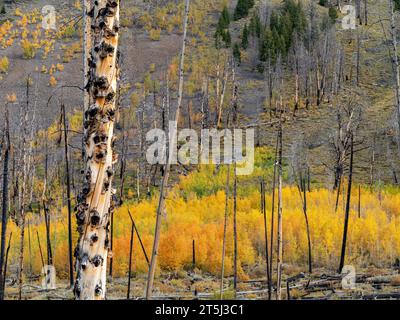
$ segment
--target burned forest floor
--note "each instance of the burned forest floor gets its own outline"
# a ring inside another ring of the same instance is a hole
[[[398,269],[384,269],[372,267],[358,271],[353,275],[351,271],[346,274],[339,275],[325,269],[317,269],[310,275],[302,272],[298,273],[298,268],[289,268],[296,272],[284,277],[283,299],[299,300],[400,300],[400,274]],[[220,278],[195,271],[163,274],[155,281],[153,300],[220,300]],[[62,280],[57,280],[56,289],[48,291],[41,286],[41,279],[37,276],[27,280],[23,287],[23,300],[73,300],[73,294],[68,285],[68,281]],[[257,277],[253,279],[238,281],[237,300],[268,300],[268,286],[265,278]],[[128,300],[127,295],[128,278],[109,279],[107,300]],[[146,279],[145,275],[132,276],[131,283],[130,300],[143,300],[146,286]],[[6,299],[14,300],[18,298],[18,287],[15,279],[8,279]],[[224,284],[223,298],[227,300],[234,300],[234,291],[232,287],[233,278],[229,277],[224,279]],[[275,289],[273,285],[272,290],[272,299],[275,299]],[[289,284],[289,298],[286,292]]]

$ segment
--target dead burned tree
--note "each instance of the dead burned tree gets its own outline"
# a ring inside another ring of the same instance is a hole
[[[283,234],[282,236],[283,230],[282,204],[283,200],[282,198],[283,176],[283,135],[282,122],[279,123],[278,139],[279,143],[278,152],[278,164],[277,162],[278,170],[278,224],[277,247],[277,300],[281,300],[282,275],[283,253]]]
[[[346,250],[347,240],[350,211],[351,194],[352,186],[353,170],[354,148],[354,137],[352,133],[351,135],[351,139],[350,164],[347,194],[346,211],[345,215],[344,228],[342,246],[340,261],[339,269],[338,272],[341,273],[343,269],[345,262]]]
[[[30,110],[30,83],[31,79],[29,74],[26,81],[26,105],[21,105],[21,119],[20,124],[21,134],[19,146],[19,170],[17,180],[19,181],[18,200],[18,215],[19,213],[18,221],[18,225],[20,229],[19,258],[18,256],[18,297],[20,301],[22,297],[23,273],[24,269],[24,245],[25,233],[26,213],[29,199],[28,199],[33,182],[32,175],[33,162],[32,155],[32,146],[31,142],[33,135],[34,116],[35,116],[34,110]]]
[[[395,10],[395,5],[394,0],[389,0],[390,28],[390,32],[392,47],[392,53],[391,55],[395,81],[395,89],[396,109],[399,131],[400,133],[400,62],[398,45],[397,40],[397,36],[395,18],[396,13]]]
[[[72,216],[71,193],[71,188],[69,162],[68,137],[68,126],[66,116],[65,105],[63,104],[61,105],[63,124],[64,146],[65,167],[67,190],[67,197],[68,219],[68,243],[69,265],[69,269],[70,285],[72,289],[74,282],[73,267],[72,230]],[[46,228],[49,235],[50,223],[50,218],[46,212],[46,208],[45,206],[46,222]],[[49,239],[47,245],[51,253],[51,247]],[[49,264],[52,264],[52,262],[49,258]]]
[[[112,188],[112,181],[114,174],[114,165],[117,161],[117,157],[113,150],[114,144],[115,101],[117,90],[117,83],[119,76],[118,58],[119,18],[120,0],[115,0],[94,1],[92,31],[93,49],[91,53],[89,77],[87,88],[90,95],[94,102],[84,113],[85,171],[85,180],[82,191],[78,197],[77,214],[77,219],[79,238],[75,251],[77,275],[74,290],[75,298],[81,300],[100,300],[105,298],[106,290],[107,259],[109,252],[109,221],[115,205],[114,192]]]
[[[128,301],[130,298],[131,286],[132,268],[132,256],[134,241],[135,225],[131,214],[129,210],[128,209],[128,213],[130,217],[131,223],[132,224],[131,227],[130,242],[129,259],[128,281],[127,296]]]
[[[91,17],[90,13],[91,7],[91,0],[83,0],[82,10],[83,32],[83,53],[82,58],[84,78],[83,84],[83,88],[87,88],[89,86],[90,76],[89,63],[90,59],[90,53],[92,49],[91,28]],[[90,105],[90,95],[88,90],[84,90],[83,99],[83,110],[88,110]],[[84,156],[84,141],[82,138],[82,153]]]
[[[307,190],[309,193],[310,187],[310,172],[309,167],[307,163],[307,156],[305,151],[306,145],[302,142],[294,145],[293,154],[293,160],[292,167],[294,178],[296,183],[300,198],[302,206],[304,216],[305,220],[306,229],[308,244],[308,270],[311,275],[312,272],[312,250],[310,230],[308,215]]]
[[[302,180],[303,188],[302,186],[303,192],[303,210],[305,218],[307,236],[308,244],[308,261],[309,273],[311,274],[313,269],[312,268],[312,250],[311,239],[309,223],[307,211],[308,210],[307,203],[307,193],[306,180],[305,176]]]
[[[272,288],[272,286],[270,270],[269,264],[270,264],[269,258],[268,237],[267,217],[266,210],[266,190],[265,183],[262,179],[261,182],[260,187],[261,203],[260,207],[264,220],[264,236],[265,240],[266,268],[266,273],[268,292],[268,300],[271,300]]]
[[[237,298],[237,294],[238,272],[238,244],[237,223],[237,188],[238,184],[237,169],[237,162],[235,156],[237,155],[235,155],[233,160],[234,162],[234,176],[233,197],[233,222],[234,244],[234,274],[233,287],[235,296],[235,300]]]
[[[275,151],[274,164],[274,169],[272,187],[272,195],[271,216],[271,227],[270,236],[271,234],[270,243],[270,263],[269,267],[270,267],[269,273],[272,281],[273,268],[273,264],[274,258],[273,260],[274,252],[273,248],[274,244],[274,237],[275,211],[276,189],[276,181],[277,169],[278,159],[279,137],[279,132],[277,135]]]
[[[152,255],[149,270],[146,291],[146,299],[150,300],[152,296],[153,285],[157,262],[159,242],[160,242],[160,236],[162,220],[165,209],[165,202],[169,179],[171,164],[176,147],[176,142],[173,138],[172,144],[168,147],[169,152],[167,156],[168,158],[167,163],[165,167],[160,189],[160,195],[157,212],[155,231]],[[187,36],[187,28],[188,24],[190,0],[185,0],[185,14],[183,32],[183,36],[179,72],[179,82],[177,106],[175,117],[176,124],[179,122],[181,108],[183,96],[184,74],[184,67]],[[176,132],[177,128],[174,128],[173,131]],[[173,132],[171,136],[175,136]]]
[[[4,266],[5,250],[6,235],[7,231],[8,213],[8,181],[10,149],[11,148],[10,141],[9,123],[8,112],[8,108],[6,108],[5,121],[5,126],[3,144],[4,151],[3,162],[3,173],[2,200],[1,239],[0,265],[0,301],[4,299],[4,291],[3,289],[5,281],[6,271]]]
[[[229,209],[229,205],[230,175],[230,165],[228,165],[227,168],[227,176],[225,192],[225,205],[224,224],[223,239],[221,267],[221,272],[220,293],[220,299],[223,300],[223,293],[224,279],[225,263],[226,249],[227,227]]]
[[[361,110],[357,104],[351,100],[345,102],[340,106],[338,107],[337,116],[337,130],[331,142],[331,147],[333,159],[334,183],[333,189],[340,191],[340,187],[346,164],[350,152],[352,135],[356,132],[360,124]]]
[[[3,273],[3,279],[2,286],[0,289],[3,295],[2,299],[4,299],[5,287],[5,281],[7,273],[8,261],[9,253],[11,245],[12,235],[12,231],[9,236],[8,244],[7,247],[5,257]]]

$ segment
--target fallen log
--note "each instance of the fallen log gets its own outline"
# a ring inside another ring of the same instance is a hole
[[[398,292],[394,293],[385,293],[375,294],[363,295],[362,298],[364,300],[389,300],[393,299],[400,300],[400,293]]]

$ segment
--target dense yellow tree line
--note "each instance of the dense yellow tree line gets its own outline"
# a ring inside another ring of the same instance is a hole
[[[167,202],[167,213],[164,220],[159,256],[159,267],[164,271],[179,271],[192,267],[192,241],[196,240],[196,257],[197,269],[217,275],[220,273],[223,230],[224,202],[225,198],[223,186],[226,169],[222,168],[214,177],[214,168],[206,167],[202,170],[182,178],[171,193]],[[361,218],[358,217],[358,190],[354,190],[349,231],[347,263],[358,267],[379,266],[391,266],[400,255],[400,194],[397,189],[387,187],[373,192],[369,187],[361,188]],[[308,196],[308,211],[315,268],[322,267],[336,271],[339,257],[343,228],[344,212],[342,205],[335,213],[336,194],[324,188],[319,188],[311,191]],[[260,200],[257,175],[239,180],[242,185],[239,189],[238,212],[239,256],[242,277],[246,277],[248,269],[261,261],[264,249],[263,217],[260,212]],[[128,269],[130,231],[131,227],[128,208],[132,213],[148,254],[151,250],[157,200],[156,196],[152,199],[137,203],[127,203],[117,210],[115,222],[114,263],[114,276],[125,276]],[[284,264],[307,268],[307,235],[300,197],[296,187],[287,185],[283,190],[283,222]],[[68,267],[66,210],[62,209],[60,214],[53,213],[51,235],[55,264],[59,277],[67,276]],[[46,262],[45,227],[41,218],[30,215],[31,254],[29,254],[29,237],[26,237],[26,271],[32,263],[34,273],[40,272],[41,264],[36,232],[38,230],[45,262]],[[138,273],[146,273],[147,264],[136,237],[135,240],[133,270]],[[226,273],[232,272],[233,241],[227,241]],[[18,248],[13,244],[11,252],[11,261],[16,261]],[[232,222],[230,218],[229,225],[228,239],[233,239]],[[18,228],[11,222],[9,230],[17,236]],[[271,208],[271,194],[267,198],[268,213]],[[258,162],[255,173],[259,174],[262,167]],[[258,156],[258,160],[269,161]],[[339,202],[343,203],[342,195]],[[265,176],[269,176],[269,170]]]

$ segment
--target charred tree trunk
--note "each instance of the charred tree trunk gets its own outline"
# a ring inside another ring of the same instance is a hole
[[[9,236],[9,239],[7,248],[5,256],[4,268],[3,273],[3,280],[2,285],[0,288],[1,293],[2,291],[2,295],[3,295],[1,300],[4,300],[5,288],[5,283],[7,272],[8,262],[9,252],[11,244],[12,236],[12,231]]]
[[[389,0],[390,16],[390,30],[393,54],[392,56],[393,62],[392,60],[393,65],[395,81],[395,90],[396,106],[396,110],[398,119],[399,133],[400,131],[400,62],[398,46],[397,39],[396,27],[395,18],[395,5],[394,0]]]
[[[74,282],[73,257],[72,240],[72,216],[71,193],[71,186],[70,179],[68,143],[68,128],[66,116],[65,106],[63,103],[61,107],[62,109],[63,124],[64,134],[64,149],[65,167],[67,194],[68,221],[68,243],[69,265],[69,269],[70,285],[72,289]],[[46,212],[45,211],[46,222],[46,228],[50,228],[47,224],[51,223],[50,222]],[[49,242],[47,245],[51,253],[51,247]],[[49,264],[51,264],[50,259],[49,260]]]
[[[308,269],[310,274],[312,274],[312,250],[311,237],[309,223],[308,216],[307,197],[307,191],[306,178],[304,178],[302,184],[303,182],[303,208],[305,219],[307,236],[308,244]]]
[[[227,168],[227,176],[225,192],[225,209],[224,220],[223,241],[222,251],[221,270],[220,292],[220,299],[223,300],[223,289],[224,283],[225,261],[226,249],[227,227],[228,220],[229,206],[229,201],[230,179],[230,165],[228,165]]]
[[[269,258],[268,237],[267,215],[266,212],[266,196],[265,183],[262,179],[261,184],[261,213],[263,214],[264,222],[264,236],[265,240],[266,268],[266,273],[268,292],[268,300],[271,300],[272,288],[270,269],[269,265],[270,263]]]
[[[47,250],[47,254],[48,262],[47,260],[48,265],[53,265],[53,259],[51,243],[51,239],[50,234],[51,234],[50,230],[51,226],[50,219],[49,209],[45,201],[44,200],[43,205],[44,215],[46,231],[46,238]]]
[[[5,246],[7,229],[8,213],[8,171],[10,151],[10,139],[9,126],[8,109],[6,109],[5,122],[5,138],[4,140],[5,146],[2,146],[5,148],[3,164],[3,169],[2,204],[2,217],[1,240],[0,263],[0,301],[4,299],[4,287],[6,272],[4,265],[5,251]]]
[[[278,156],[279,138],[279,134],[278,132],[276,143],[275,153],[274,164],[274,169],[272,187],[272,197],[271,218],[271,230],[270,235],[271,233],[270,246],[270,263],[269,267],[270,267],[269,273],[270,273],[271,280],[272,282],[273,266],[273,260],[274,262],[273,255],[274,238],[275,210],[275,198],[276,184],[277,166]]]
[[[237,223],[237,186],[238,182],[237,175],[237,163],[235,158],[234,161],[234,179],[233,196],[234,200],[233,205],[233,220],[234,252],[234,274],[233,287],[235,296],[235,300],[237,298],[237,294],[238,272],[238,244]]]
[[[128,211],[131,221],[131,228],[130,241],[129,260],[128,280],[127,296],[127,300],[131,299],[130,298],[131,286],[132,268],[132,256],[134,241],[135,226],[131,213]]]
[[[175,145],[176,141],[174,139],[168,147],[169,151],[167,156],[168,160],[164,170],[164,174],[160,189],[160,195],[157,212],[154,241],[152,255],[149,269],[147,286],[146,289],[146,299],[151,301],[154,279],[156,268],[160,238],[161,227],[163,214],[165,210],[165,203],[172,160],[177,146]],[[190,0],[185,0],[185,14],[183,30],[183,38],[179,70],[179,84],[177,106],[175,118],[176,125],[179,121],[183,96],[184,74],[184,68],[186,45],[187,31],[189,12]],[[177,128],[173,128],[172,137],[176,132]]]
[[[45,265],[42,249],[40,240],[39,233],[37,230],[36,232],[38,245],[39,251],[40,256],[42,265],[42,270],[44,270]]]
[[[345,215],[344,228],[342,246],[340,262],[339,268],[338,272],[341,273],[345,263],[346,249],[347,241],[348,229],[350,213],[351,191],[352,187],[353,167],[354,151],[354,147],[353,134],[351,137],[351,149],[350,162],[349,177],[347,195],[346,211]]]
[[[107,261],[110,243],[109,236],[109,221],[115,205],[114,192],[112,188],[112,181],[114,174],[114,165],[117,161],[117,157],[113,150],[114,144],[114,129],[116,106],[117,83],[119,76],[118,60],[119,16],[120,0],[102,0],[94,2],[92,27],[93,33],[93,48],[90,61],[90,76],[88,86],[89,93],[94,102],[85,113],[84,133],[85,147],[85,182],[82,190],[78,198],[77,215],[79,238],[77,247],[75,251],[77,275],[74,290],[75,298],[81,300],[98,300],[105,299],[106,289]]]
[[[283,150],[283,139],[282,124],[280,121],[279,128],[279,134],[278,132],[279,137],[278,166],[278,228],[277,245],[278,243],[277,252],[277,300],[281,300],[282,273],[283,255],[283,237],[282,232],[283,232],[282,209],[282,188],[283,180],[282,182],[283,176],[282,158]]]

